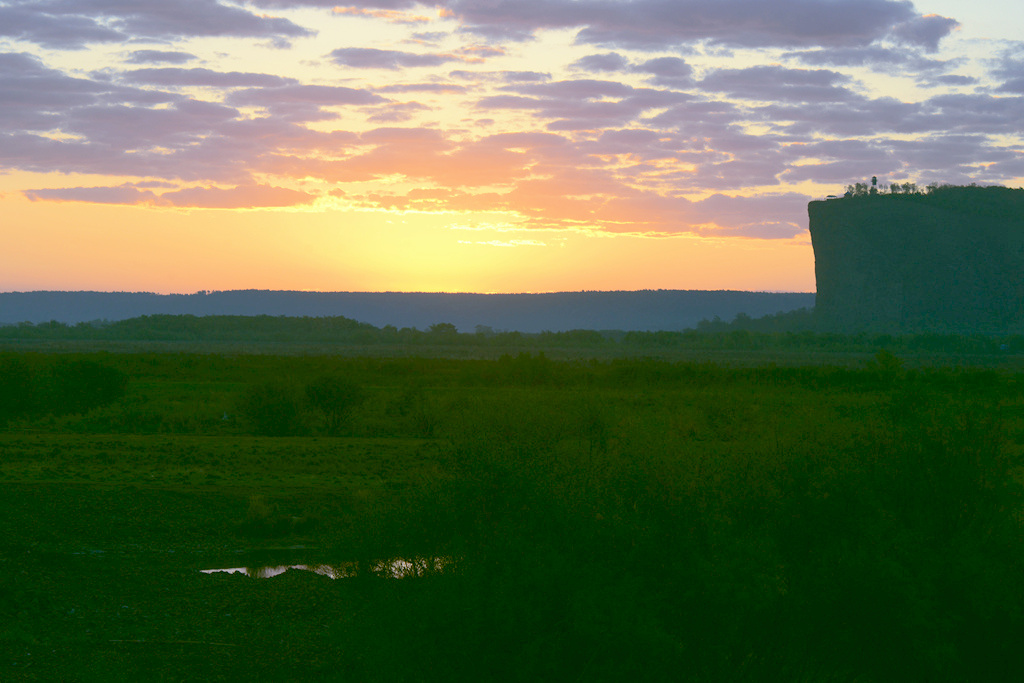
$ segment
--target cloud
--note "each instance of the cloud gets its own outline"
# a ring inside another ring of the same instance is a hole
[[[931,45],[948,31],[947,24],[915,15],[911,3],[898,0],[773,0],[634,0],[630,2],[609,2],[602,0],[494,0],[484,3],[471,0],[451,0],[444,5],[470,29],[483,35],[524,40],[540,29],[581,28],[577,37],[578,42],[651,50],[704,41],[739,47],[777,47],[866,45],[894,33],[906,41]]]
[[[910,45],[922,47],[930,52],[937,51],[940,40],[960,27],[960,23],[953,19],[933,14],[916,17],[895,25],[892,30],[892,36],[900,42]]]
[[[455,148],[455,144],[449,141],[440,131],[416,128],[382,127],[363,133],[358,140],[360,147],[369,150],[329,165],[326,170],[332,179],[352,181],[369,180],[380,177],[399,175],[415,178],[427,178],[436,173],[441,155]]]
[[[787,103],[769,104],[756,109],[751,113],[767,123],[783,125],[785,133],[797,139],[818,135],[843,138],[857,136],[873,136],[887,134],[924,134],[944,124],[937,120],[930,120],[928,107],[919,102],[905,102],[889,97],[872,99],[852,94],[845,102],[821,102],[811,108],[799,103]]]
[[[251,0],[251,4],[261,7],[280,9],[286,9],[298,7],[317,7],[338,10],[354,10],[350,13],[371,15],[376,10],[406,10],[415,8],[423,5],[422,0],[362,0],[357,7],[341,5],[335,0]]]
[[[167,67],[138,69],[125,72],[122,77],[129,82],[170,87],[190,87],[199,86],[225,88],[254,87],[272,87],[298,84],[298,80],[274,75],[243,72],[219,72],[204,68],[181,68]]]
[[[26,190],[23,194],[32,201],[81,202],[128,205],[147,204],[183,208],[241,209],[252,208],[279,208],[305,204],[315,200],[316,196],[304,192],[262,184],[249,184],[229,188],[207,187],[194,187],[171,191],[158,195],[145,187],[166,187],[167,183],[133,183],[116,186],[59,188]]]
[[[599,144],[579,144],[557,134],[495,135],[466,146],[443,146],[440,140],[421,140],[419,145],[402,144],[411,149],[401,166],[374,154],[344,162],[346,167],[367,167],[372,158],[383,169],[400,169],[412,177],[438,184],[403,193],[372,192],[348,195],[349,200],[369,208],[429,211],[441,208],[449,210],[514,212],[522,217],[521,227],[552,229],[596,228],[612,232],[663,235],[697,232],[765,238],[791,237],[804,231],[806,196],[796,193],[769,195],[757,201],[740,198],[730,206],[731,197],[704,202],[691,202],[682,196],[663,194],[663,190],[641,188],[664,170],[651,163],[642,171],[609,168],[595,153],[617,152],[643,154],[646,148],[649,157],[671,162],[683,140],[663,141],[641,131],[623,131],[602,136]],[[384,132],[389,143],[398,143],[394,130]],[[496,189],[480,192],[483,186]]]
[[[189,99],[181,99],[168,108],[151,108],[128,106],[122,104],[106,105],[102,104],[80,107],[66,117],[69,127],[91,143],[106,145],[109,153],[119,150],[150,150],[156,148],[178,148],[201,143],[221,125],[235,118],[238,114],[235,109],[214,103]]]
[[[331,11],[336,14],[366,17],[382,20],[390,23],[407,24],[426,23],[432,20],[430,16],[412,14],[407,12],[393,9],[370,9],[363,7],[347,7],[335,6]],[[408,3],[411,5],[416,3]]]
[[[790,59],[797,59],[807,64],[820,66],[825,65],[841,67],[862,66],[891,71],[896,65],[908,71],[941,70],[947,66],[947,62],[923,57],[917,52],[902,48],[872,44],[873,45],[795,51],[783,53],[783,57]]]
[[[698,41],[738,47],[840,47],[865,46],[886,38],[934,52],[941,40],[959,25],[954,19],[932,15],[916,15],[911,4],[901,0],[759,0],[634,0],[626,3],[603,0],[448,0],[437,3],[441,15],[458,20],[464,29],[492,39],[526,40],[542,29],[579,29],[578,42],[656,51]],[[7,34],[54,47],[83,46],[90,42],[123,40],[128,36],[158,38],[194,36],[238,36],[286,39],[312,35],[312,31],[283,18],[259,15],[234,5],[223,5],[213,0],[181,0],[175,3],[143,0],[127,5],[116,0],[52,0],[42,13],[36,3],[22,0],[2,9],[9,15],[1,23]],[[304,7],[332,8],[334,13],[402,23],[422,23],[433,18],[407,10],[423,9],[419,2],[379,0],[341,7],[328,0],[254,0],[253,5],[273,9]]]
[[[86,79],[70,77],[59,71],[45,67],[39,59],[26,53],[0,53],[0,104],[0,120],[7,131],[30,130],[48,130],[59,124],[62,113],[68,108],[96,103],[110,87]],[[0,163],[3,155],[0,147]]]
[[[1006,96],[994,96],[981,92],[972,93],[955,93],[936,95],[925,102],[929,112],[930,130],[941,132],[961,132],[965,134],[1001,134],[1016,135],[1020,133],[1020,122],[1024,113],[1024,97]]]
[[[481,84],[492,83],[514,84],[519,83],[542,83],[550,80],[551,75],[547,73],[528,71],[471,71],[458,69],[449,72],[449,78],[463,80]]]
[[[515,88],[516,92],[539,96],[552,100],[593,100],[620,99],[634,94],[636,90],[628,85],[617,81],[593,79],[574,79],[540,84],[521,85]]]
[[[500,134],[458,144],[436,131],[394,127],[372,130],[360,136],[358,145],[367,150],[337,162],[325,169],[334,179],[362,181],[395,174],[444,187],[476,188],[497,185],[513,188],[532,176],[558,173],[560,168],[587,165],[586,155],[570,146],[564,137],[543,133]]]
[[[645,61],[632,69],[636,72],[654,75],[653,83],[658,86],[683,89],[694,86],[693,68],[682,59],[677,57],[662,57]]]
[[[241,182],[265,168],[280,167],[290,174],[303,178],[307,172],[300,163],[312,155],[343,150],[356,136],[340,132],[324,133],[310,130],[282,119],[239,119],[236,110],[217,104],[180,98],[170,107],[155,109],[117,105],[93,104],[76,108],[61,115],[53,115],[49,122],[74,133],[74,137],[56,139],[25,131],[1,135],[0,140],[0,166],[42,172],[52,171],[224,182]]]
[[[548,73],[528,71],[507,71],[500,74],[502,80],[507,83],[541,83],[550,81],[551,75]]]
[[[1008,79],[996,89],[1000,92],[1007,92],[1024,94],[1024,76]]]
[[[680,148],[682,141],[676,136],[667,135],[659,131],[644,129],[611,129],[602,131],[599,137],[589,148],[594,154],[625,154],[634,155],[640,158],[653,155],[657,158],[663,157],[666,152],[676,153]]]
[[[459,57],[452,55],[417,54],[403,51],[366,48],[341,48],[333,50],[328,56],[336,64],[355,68],[398,69],[417,67],[434,67],[454,61],[465,61]]]
[[[367,117],[367,121],[375,123],[394,123],[408,121],[418,112],[424,111],[428,111],[432,108],[417,102],[408,102],[406,103],[396,103],[390,104],[378,111],[378,112]]]
[[[700,226],[696,231],[701,234],[738,236],[765,239],[790,239],[806,230],[806,208],[810,197],[800,193],[781,193],[750,196],[739,196],[716,193],[700,201],[691,203],[686,210],[686,218],[689,224]]]
[[[120,186],[112,187],[82,187],[26,190],[22,193],[32,201],[77,202],[82,202],[106,204],[136,204],[151,203],[156,200],[156,195],[148,190],[141,190],[132,185],[125,184]]]
[[[407,83],[403,84],[395,84],[384,86],[377,88],[377,92],[390,93],[398,93],[423,92],[441,94],[460,94],[468,92],[470,90],[467,86],[448,83]]]
[[[1003,81],[997,88],[998,92],[1024,93],[1024,42],[1005,51],[997,62],[992,74]]]
[[[272,115],[294,122],[306,122],[333,119],[335,115],[324,110],[325,107],[343,106],[357,106],[389,103],[386,98],[366,90],[337,86],[295,84],[275,87],[253,88],[234,91],[225,98],[226,102],[234,106],[244,106],[257,107],[264,109]]]
[[[283,40],[314,35],[313,32],[286,19],[255,14],[239,6],[222,4],[214,0],[135,0],[129,3],[118,0],[50,0],[44,3],[33,0],[13,0],[0,7],[0,36],[31,42],[50,48],[78,49],[94,43],[121,42],[142,38],[163,39],[186,37],[254,37]]]
[[[276,208],[305,204],[315,200],[316,196],[304,192],[262,184],[252,184],[230,188],[199,187],[164,193],[160,197],[160,203],[178,207],[228,209],[251,208]]]
[[[925,176],[924,181],[937,180],[948,183],[969,182],[977,174],[979,165],[1020,159],[1019,151],[1012,148],[994,146],[984,135],[966,132],[961,134],[940,135],[921,140],[894,140],[890,142],[894,154],[906,168],[915,170],[917,177]]]
[[[967,86],[975,85],[979,83],[979,79],[977,77],[955,74],[942,74],[938,75],[926,75],[919,77],[918,81],[924,85],[932,87]],[[1003,90],[1002,87],[997,90]]]
[[[732,97],[756,100],[802,102],[842,102],[851,99],[852,92],[838,84],[848,82],[849,77],[834,71],[821,69],[813,70],[787,68],[780,66],[756,66],[742,69],[719,69],[712,72],[700,82],[700,86],[706,90],[726,93]]]
[[[0,4],[0,36],[33,43],[49,48],[60,49],[80,49],[91,43],[113,42],[127,39],[126,35],[102,24],[94,18],[86,15],[42,12],[38,3],[24,2]]]
[[[330,86],[305,86],[279,76],[241,72],[218,72],[207,69],[162,68],[130,70],[121,81],[70,77],[46,66],[36,57],[21,53],[0,53],[0,144],[0,168],[164,178],[222,183],[243,183],[265,168],[280,168],[300,178],[308,173],[301,166],[313,155],[340,151],[357,136],[342,132],[317,132],[300,125],[303,121],[335,117],[325,107],[388,104],[385,98],[362,90]],[[242,106],[264,107],[274,118],[245,118],[236,107],[153,88],[201,85],[229,91],[227,98]],[[130,80],[146,85],[146,89],[126,85]],[[271,87],[243,87],[260,83],[277,84]]]
[[[605,72],[625,70],[629,65],[629,61],[619,53],[611,52],[612,53],[595,54],[584,57],[577,60],[570,65],[570,68],[591,72],[596,71],[603,71]]]
[[[798,235],[804,228],[806,196],[786,191],[786,184],[811,181],[842,185],[875,175],[893,178],[935,173],[940,180],[1019,173],[1024,74],[1015,54],[988,64],[991,75],[974,76],[976,63],[927,56],[956,25],[948,18],[919,16],[910,2],[895,0],[487,0],[441,0],[436,11],[406,0],[371,0],[336,11],[329,0],[187,0],[181,4],[116,0],[0,1],[0,12],[23,23],[0,23],[0,33],[68,49],[115,39],[128,47],[98,51],[92,73],[54,69],[29,53],[0,53],[0,168],[140,179],[125,185],[27,190],[32,199],[230,208],[293,206],[339,191],[355,207],[450,211],[506,211],[527,227],[664,235],[685,233],[773,238]],[[322,60],[335,66],[304,80],[307,52],[279,53],[281,69],[198,50],[203,67],[182,37],[229,36],[276,40],[313,35],[312,16],[347,27],[387,23],[384,38],[371,31],[331,52]],[[501,70],[505,64],[521,66],[531,47],[500,42],[499,38],[561,40],[576,42],[550,52],[549,72]],[[905,82],[907,95],[873,98],[867,68]],[[288,19],[262,15],[280,10]]]
[[[515,109],[535,111],[540,118],[549,120],[545,128],[552,131],[583,130],[608,127],[621,127],[636,119],[648,109],[670,106],[680,101],[680,94],[645,88],[637,88],[615,81],[591,79],[575,79],[542,83],[526,83],[504,86],[498,89],[511,94],[486,96],[479,99],[475,105],[478,109]]]
[[[666,110],[648,119],[646,123],[653,128],[677,131],[689,136],[704,138],[713,138],[729,130],[731,126],[741,123],[745,118],[744,114],[734,103],[705,97],[688,96],[680,94],[676,103],[670,104]]]
[[[471,63],[480,63],[484,62],[489,58],[499,57],[504,55],[508,52],[502,47],[487,45],[473,45],[458,50],[457,53],[462,60]]]
[[[125,59],[129,63],[137,64],[148,63],[170,63],[181,64],[196,59],[195,55],[187,52],[177,51],[168,51],[147,49],[134,51]]]
[[[795,182],[810,180],[826,183],[840,182],[845,184],[875,175],[891,173],[902,165],[885,139],[870,139],[846,138],[814,140],[794,144],[789,147],[793,162],[808,159],[814,162],[795,165],[791,162],[784,175]]]
[[[248,89],[232,93],[228,99],[231,104],[263,106],[271,108],[276,104],[305,104],[319,106],[361,105],[385,102],[385,98],[365,90],[338,86],[310,85],[286,85],[288,86]]]

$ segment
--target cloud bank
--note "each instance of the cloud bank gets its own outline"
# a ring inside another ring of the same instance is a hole
[[[0,4],[0,170],[53,174],[55,186],[22,188],[33,201],[64,201],[221,209],[317,206],[434,213],[501,212],[522,229],[789,239],[803,233],[810,187],[847,184],[875,175],[893,180],[1009,182],[1022,177],[1024,85],[1020,44],[973,61],[944,47],[959,25],[955,18],[922,14],[903,0],[447,0],[431,5],[403,0],[372,0],[351,6],[323,0],[185,0],[181,2],[96,0],[13,0]],[[96,184],[67,186],[55,181],[69,173],[96,177]],[[93,46],[108,48],[101,56],[77,57]]]

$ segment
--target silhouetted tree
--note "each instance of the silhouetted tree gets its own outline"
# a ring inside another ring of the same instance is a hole
[[[128,379],[125,374],[116,369],[90,360],[74,359],[60,361],[53,369],[50,404],[56,413],[84,413],[93,408],[114,402],[124,394]]]
[[[35,402],[35,396],[32,372],[24,360],[16,356],[4,354],[0,356],[0,427],[2,427],[11,419],[27,412],[32,408]]]
[[[458,329],[454,324],[448,323],[438,323],[430,326],[429,332],[432,342],[449,343],[455,342],[458,338]]]
[[[350,410],[362,403],[366,396],[364,389],[347,378],[339,375],[324,375],[306,386],[305,391],[306,400],[310,406],[324,417],[328,434],[336,435]]]
[[[268,381],[251,387],[242,397],[238,406],[238,412],[249,421],[257,434],[268,436],[286,436],[299,432],[300,420],[300,403],[295,387],[280,381]]]

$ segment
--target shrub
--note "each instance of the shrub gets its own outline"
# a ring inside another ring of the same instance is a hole
[[[126,375],[117,369],[94,361],[82,359],[60,360],[53,368],[50,400],[49,405],[52,411],[58,414],[78,414],[87,412],[93,408],[113,403],[124,395],[128,379]]]
[[[295,434],[301,431],[301,403],[296,389],[293,385],[279,381],[267,381],[250,387],[242,397],[238,406],[238,413],[248,421],[256,434],[267,436],[286,436]]]
[[[364,390],[348,378],[338,375],[325,375],[316,379],[305,387],[305,397],[308,405],[324,417],[327,434],[334,435],[338,434],[343,423],[352,409],[364,402],[366,395]]]
[[[35,402],[35,396],[32,372],[26,363],[19,357],[12,355],[5,354],[0,356],[0,427],[4,426],[9,420],[30,411]]]

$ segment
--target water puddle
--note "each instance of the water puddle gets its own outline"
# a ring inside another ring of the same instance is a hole
[[[74,556],[121,561],[133,558],[149,562],[187,563],[193,567],[206,564],[208,568],[197,570],[204,574],[239,573],[254,578],[271,578],[292,570],[308,571],[333,579],[351,578],[368,575],[390,579],[414,578],[438,574],[451,569],[456,561],[452,557],[432,556],[397,557],[360,562],[352,561],[324,561],[324,549],[305,545],[291,545],[240,549],[233,551],[198,549],[149,549],[132,547],[112,549],[88,548],[69,553]],[[321,561],[310,561],[313,556]]]
[[[269,578],[282,574],[291,569],[310,571],[332,579],[353,578],[367,571],[377,577],[394,579],[420,577],[442,572],[446,566],[450,566],[452,562],[451,558],[435,557],[419,557],[410,559],[406,558],[395,558],[375,561],[361,570],[359,563],[351,562],[324,564],[287,564],[203,569],[199,571],[205,574],[224,573],[241,573],[254,578]]]

